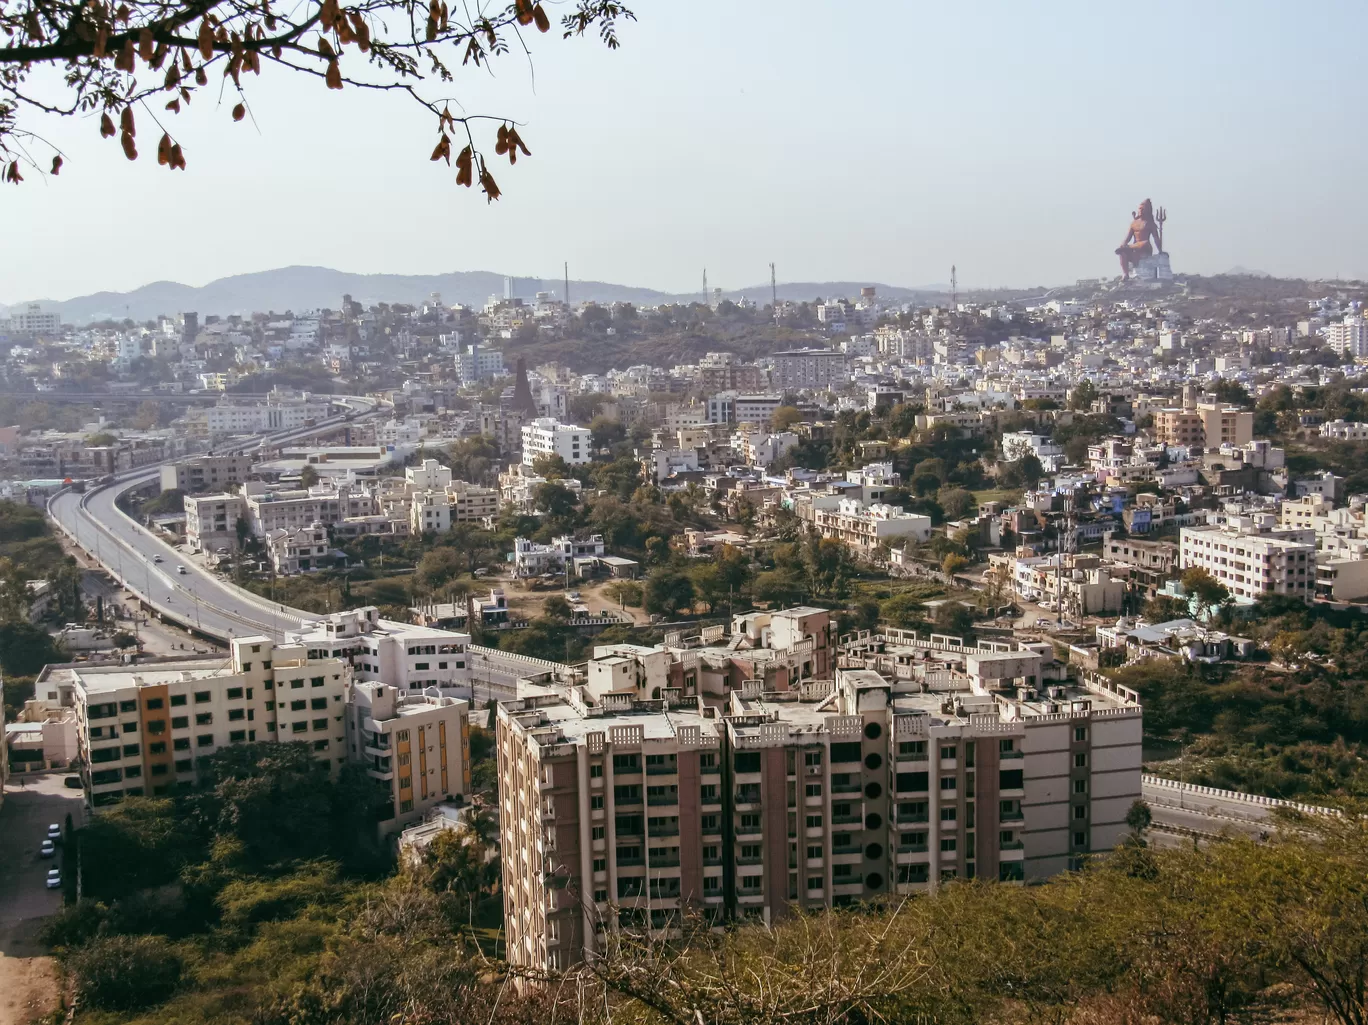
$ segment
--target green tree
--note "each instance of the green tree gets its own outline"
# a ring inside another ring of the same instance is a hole
[[[1198,608],[1198,617],[1204,621],[1216,610],[1230,600],[1230,593],[1227,587],[1201,567],[1192,567],[1182,572],[1181,581],[1184,590],[1196,601]]]
[[[669,617],[676,615],[679,611],[690,607],[694,600],[694,586],[688,575],[673,567],[665,566],[654,570],[647,578],[644,590],[644,608],[648,612]]]
[[[795,425],[802,422],[803,418],[802,414],[795,406],[787,405],[781,405],[775,409],[771,415],[770,421],[771,429],[777,433],[789,431]]]
[[[99,1010],[128,1012],[160,1004],[174,993],[180,982],[183,964],[171,944],[163,936],[105,936],[96,938],[68,955],[67,964],[74,980],[76,993],[83,1005]]]
[[[765,602],[772,607],[780,608],[794,605],[802,600],[806,592],[806,587],[803,581],[791,567],[782,567],[774,570],[760,573],[754,578],[753,595],[756,600]]]
[[[318,471],[312,464],[307,464],[301,469],[300,480],[301,487],[306,488],[312,487],[319,483],[320,477]]]
[[[1098,391],[1091,381],[1084,380],[1073,391],[1069,399],[1069,408],[1076,411],[1088,412],[1092,405],[1098,398]]]
[[[464,561],[461,556],[455,549],[447,547],[436,547],[425,553],[419,561],[414,574],[414,580],[425,593],[437,594],[464,570]]]
[[[947,519],[958,520],[977,512],[977,503],[973,493],[962,488],[941,488],[936,498],[942,508]]]
[[[625,439],[627,434],[626,427],[616,419],[600,415],[594,417],[589,426],[592,446],[596,449],[609,448]]]

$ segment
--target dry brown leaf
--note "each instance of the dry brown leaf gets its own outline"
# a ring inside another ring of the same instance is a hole
[[[458,172],[456,179],[456,184],[471,187],[473,183],[472,170],[473,155],[471,148],[468,144],[461,151],[456,160],[456,165]]]
[[[328,88],[339,90],[343,88],[343,84],[338,63],[335,59],[329,62],[325,75],[325,80]]]
[[[59,155],[53,157],[50,173],[55,176],[58,175],[63,164],[63,158]]]
[[[120,122],[120,128],[123,133],[132,136],[136,136],[136,127],[133,112],[131,106],[123,108],[121,113]]]
[[[101,114],[101,125],[100,130],[102,137],[107,138],[113,136],[116,132],[115,125],[107,112]]]
[[[208,60],[212,58],[214,50],[214,30],[206,17],[201,23],[197,39],[199,50],[203,59]]]
[[[536,26],[539,31],[543,33],[547,32],[550,27],[549,19],[541,4],[537,3],[533,10],[533,15]]]
[[[232,117],[233,121],[238,122],[244,119],[246,112],[244,103],[237,103],[232,109]]]

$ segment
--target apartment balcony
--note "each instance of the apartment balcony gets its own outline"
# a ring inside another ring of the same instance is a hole
[[[906,816],[900,815],[895,818],[895,824],[899,826],[925,824],[929,821],[928,815],[924,813],[920,815],[910,815]]]
[[[1024,821],[1024,813],[1020,810],[999,814],[999,821],[1004,822],[1020,822]]]
[[[735,892],[738,898],[759,898],[763,896],[763,887],[738,887]]]
[[[381,769],[373,767],[367,767],[367,775],[371,778],[380,781],[388,782],[394,779],[395,773],[393,769]]]
[[[706,775],[713,774],[720,774],[720,766],[714,765],[710,766],[700,766],[700,774]]]
[[[646,774],[654,776],[667,775],[678,775],[678,770],[677,764],[660,765],[650,765],[646,766]]]
[[[763,857],[750,857],[738,856],[736,859],[736,864],[744,866],[749,865],[763,864]]]
[[[618,797],[615,796],[614,806],[618,808],[637,806],[643,805],[643,799],[640,794]]]
[[[667,795],[652,795],[647,797],[647,804],[650,806],[670,806],[679,804],[679,799],[677,794],[669,794]]]
[[[678,836],[680,833],[679,826],[676,824],[665,826],[654,826],[648,827],[648,836],[653,838]]]
[[[1003,761],[1024,759],[1024,752],[1017,750],[999,752],[999,759]]]
[[[831,789],[834,794],[857,794],[861,792],[863,786],[858,782],[853,783],[839,784],[832,784]]]
[[[1024,842],[1020,840],[1015,840],[1011,841],[1003,841],[999,843],[999,852],[1024,851]]]
[[[899,845],[896,849],[897,854],[907,854],[926,853],[929,849],[928,845],[924,843],[915,844]]]
[[[831,820],[834,825],[850,825],[862,823],[863,819],[860,814],[855,814],[851,815],[832,815]]]
[[[721,797],[716,793],[711,795],[704,795],[700,797],[700,804],[705,807],[710,806],[719,806],[721,803]]]
[[[680,858],[676,856],[651,860],[650,867],[653,870],[657,869],[676,868],[680,867]]]
[[[368,741],[363,747],[363,753],[369,756],[376,757],[388,757],[392,755],[392,750],[389,745],[378,745]]]
[[[859,855],[862,850],[861,845],[856,844],[852,845],[833,846],[831,852],[833,856],[850,855]]]
[[[619,857],[616,862],[619,869],[627,867],[639,867],[645,864],[644,857],[629,858]]]

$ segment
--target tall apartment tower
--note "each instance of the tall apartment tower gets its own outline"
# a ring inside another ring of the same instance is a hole
[[[1064,683],[1045,687],[1046,652],[1030,649],[1002,652],[960,648],[953,660],[927,659],[927,647],[879,643],[844,658],[834,677],[767,692],[762,680],[747,680],[720,699],[652,700],[645,672],[620,665],[631,653],[613,653],[614,668],[568,686],[523,681],[518,699],[500,703],[497,735],[508,957],[515,963],[549,969],[568,968],[621,927],[671,936],[694,911],[708,924],[775,921],[802,908],[839,905],[931,890],[950,878],[1037,879],[1074,867],[1089,852],[1108,850],[1125,834],[1125,814],[1140,792],[1140,709],[1133,696]]]

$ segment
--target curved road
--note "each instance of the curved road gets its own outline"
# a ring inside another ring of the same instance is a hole
[[[50,499],[47,512],[60,528],[150,608],[192,630],[223,640],[246,634],[264,634],[279,639],[318,619],[312,614],[274,604],[206,571],[125,515],[115,504],[120,495],[157,477],[160,467],[146,467],[119,475],[111,484],[89,488],[85,493],[63,492]],[[218,448],[218,452],[240,451],[302,439],[327,431],[352,418],[374,412],[375,401],[358,397],[338,397],[352,412],[328,418],[316,425]]]

